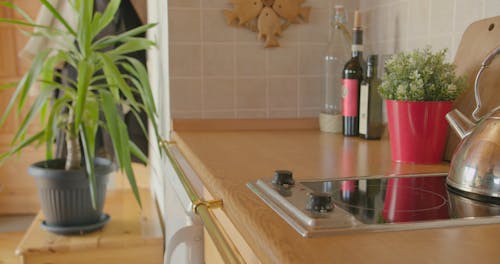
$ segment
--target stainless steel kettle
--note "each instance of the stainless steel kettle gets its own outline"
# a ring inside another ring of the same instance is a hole
[[[451,126],[462,140],[458,146],[452,158],[450,171],[447,180],[447,184],[456,189],[475,195],[500,198],[500,105],[482,117],[478,117],[478,112],[481,106],[481,102],[478,90],[480,76],[483,72],[491,63],[494,57],[500,53],[500,47],[498,47],[485,58],[476,76],[474,87],[476,107],[472,114],[476,122],[471,121],[462,113],[455,108],[445,116]]]

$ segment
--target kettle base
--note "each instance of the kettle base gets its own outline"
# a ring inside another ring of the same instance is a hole
[[[500,205],[500,197],[494,197],[466,191],[458,189],[454,187],[449,184],[447,184],[448,188],[449,191],[455,194],[474,200],[481,202],[493,204]]]

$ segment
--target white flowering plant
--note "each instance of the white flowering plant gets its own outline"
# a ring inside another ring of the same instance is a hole
[[[446,49],[433,53],[429,47],[408,52],[401,52],[393,56],[385,62],[385,73],[382,79],[382,83],[379,87],[379,92],[383,98],[390,100],[413,101],[451,101],[457,98],[463,91],[466,87],[466,80],[465,76],[457,76],[455,73],[455,64],[445,62]]]

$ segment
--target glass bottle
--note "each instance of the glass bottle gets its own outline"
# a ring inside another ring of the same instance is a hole
[[[361,24],[361,13],[356,9],[354,17],[353,39],[351,48],[352,52],[351,59],[346,63],[342,72],[343,91],[342,96],[342,111],[343,133],[344,136],[359,136],[359,95],[360,85],[363,79],[364,71],[364,65],[365,63],[363,59],[363,32]]]
[[[378,91],[378,87],[381,82],[377,75],[378,55],[370,55],[368,58],[366,76],[360,87],[359,126],[359,136],[366,139],[380,139],[382,134],[383,125],[382,112],[382,99]]]
[[[330,36],[324,58],[324,91],[323,104],[320,116],[320,130],[326,132],[333,132],[338,133],[342,132],[342,79],[341,73],[345,63],[350,59],[350,50],[351,36],[346,27],[346,15],[343,5],[335,5],[335,14],[332,18],[330,30]]]

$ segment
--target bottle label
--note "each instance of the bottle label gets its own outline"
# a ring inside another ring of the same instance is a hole
[[[343,93],[342,98],[343,96],[342,105],[342,110],[343,116],[354,117],[358,116],[358,98],[359,94],[358,87],[358,80],[354,79],[343,79]]]
[[[362,84],[360,87],[360,91],[359,122],[359,134],[365,135],[367,134],[368,122],[368,118],[369,90],[369,86],[366,84]]]
[[[354,44],[351,46],[351,50],[354,51],[363,52],[364,48],[365,47],[361,44]]]

